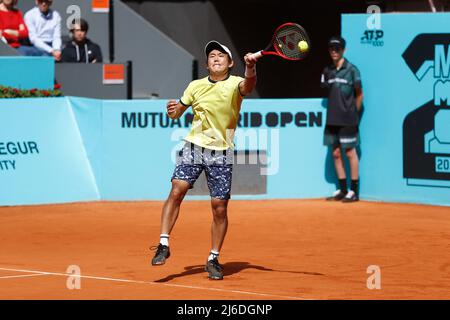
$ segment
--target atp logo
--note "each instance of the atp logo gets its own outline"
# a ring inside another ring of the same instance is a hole
[[[361,44],[366,44],[371,45],[376,47],[380,47],[384,46],[384,41],[383,39],[384,35],[384,31],[382,30],[366,30],[361,38]]]
[[[445,187],[450,188],[450,34],[419,34],[411,43],[403,54],[404,60],[419,82],[432,81],[433,85],[430,94],[430,100],[407,115],[403,124],[403,173],[408,185],[415,185],[435,187]]]

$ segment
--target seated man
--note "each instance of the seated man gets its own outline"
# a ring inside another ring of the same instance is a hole
[[[28,30],[23,19],[21,11],[15,8],[16,3],[17,5],[17,0],[2,0],[0,3],[0,39],[5,42],[12,47],[18,50],[20,54],[24,55],[28,55],[28,50],[31,48],[27,46],[22,46],[21,42],[22,42],[28,39]]]
[[[92,63],[99,63],[103,62],[101,48],[96,44],[87,38],[87,34],[89,27],[88,23],[83,19],[79,19],[79,21],[74,20],[72,24],[73,27],[71,31],[72,35],[72,41],[68,42],[63,50],[62,55],[62,62],[69,62]]]
[[[36,0],[36,7],[28,11],[25,15],[25,20],[29,33],[29,38],[35,52],[35,55],[40,56],[53,56],[56,61],[61,61],[61,47],[62,43],[61,38],[61,17],[57,11],[50,9],[53,0]]]

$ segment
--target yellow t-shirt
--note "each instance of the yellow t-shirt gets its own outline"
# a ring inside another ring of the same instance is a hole
[[[192,106],[194,117],[190,133],[185,138],[185,140],[199,146],[215,150],[225,150],[229,148],[234,148],[233,139],[238,120],[243,97],[240,93],[239,88],[239,83],[245,79],[241,77],[231,75],[225,80],[214,82],[210,81],[208,77],[192,81],[184,92],[180,102],[186,106]]]

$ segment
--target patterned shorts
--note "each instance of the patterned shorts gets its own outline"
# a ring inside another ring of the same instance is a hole
[[[195,182],[203,171],[205,171],[207,182],[211,197],[227,201],[230,197],[232,177],[233,159],[233,152],[230,150],[218,151],[200,147],[191,143],[186,143],[183,148],[179,153],[177,159],[177,164],[173,174],[172,179],[181,180],[188,182],[192,189]]]

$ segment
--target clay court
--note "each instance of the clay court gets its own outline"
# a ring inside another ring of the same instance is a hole
[[[0,272],[0,299],[192,299],[284,300],[323,299],[450,299],[450,209],[446,207],[368,202],[363,201],[353,204],[331,203],[321,200],[232,201],[229,206],[229,229],[220,260],[225,269],[224,281],[209,281],[203,269],[209,248],[211,215],[208,201],[185,201],[182,206],[180,217],[171,237],[171,256],[165,266],[153,267],[148,264],[153,254],[149,247],[158,243],[161,202],[100,202],[57,205],[8,207],[0,207],[0,235],[1,239]],[[378,265],[381,270],[381,289],[369,290],[366,285],[369,265]],[[81,289],[69,290],[67,269],[72,264],[81,268]]]

